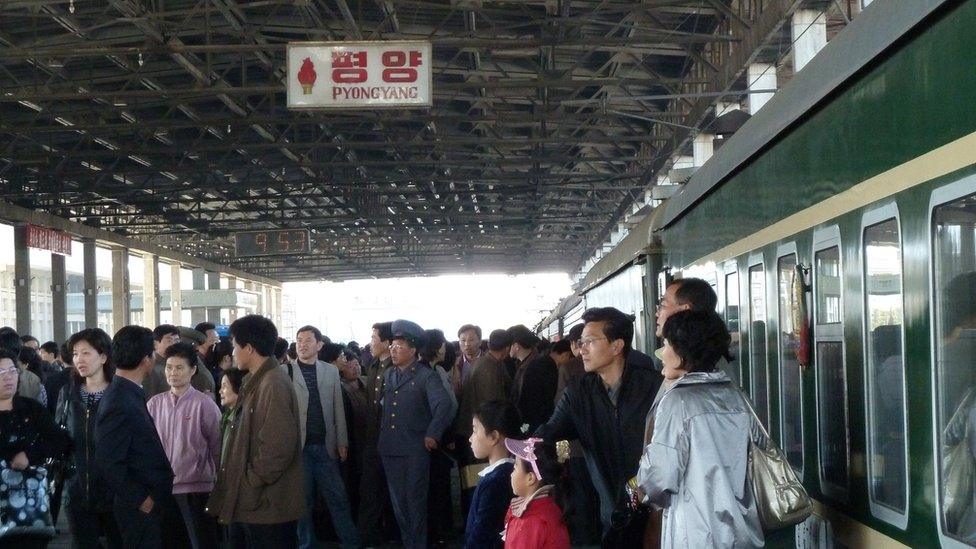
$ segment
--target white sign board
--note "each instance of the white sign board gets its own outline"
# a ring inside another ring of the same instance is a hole
[[[432,54],[431,43],[427,41],[367,41],[363,42],[310,42],[290,43],[287,48],[288,81],[287,88],[287,108],[292,109],[370,109],[388,107],[428,107],[432,105]]]

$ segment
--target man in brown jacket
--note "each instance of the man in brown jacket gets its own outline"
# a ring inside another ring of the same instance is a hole
[[[477,460],[471,452],[468,440],[472,433],[472,415],[482,404],[494,400],[509,401],[512,385],[512,380],[505,367],[505,360],[509,355],[512,340],[507,330],[495,330],[490,333],[488,341],[488,352],[481,355],[473,362],[470,375],[464,383],[459,399],[459,410],[454,427],[455,437],[459,455],[464,457],[458,460],[460,480],[462,514],[466,516],[475,489],[480,479],[479,473],[487,466],[486,460]]]
[[[306,514],[303,489],[302,450],[297,397],[287,373],[279,368],[273,354],[278,335],[274,324],[266,318],[256,315],[248,315],[235,321],[230,327],[235,362],[239,368],[248,372],[244,379],[235,414],[229,425],[216,484],[208,504],[208,511],[216,516],[221,524],[229,525],[230,546],[237,548],[297,548],[297,520]]]
[[[488,343],[488,352],[479,357],[474,363],[471,375],[465,383],[459,403],[459,410],[454,427],[459,440],[467,441],[472,432],[472,415],[483,403],[495,400],[508,400],[511,392],[512,381],[505,367],[505,360],[509,354],[512,340],[507,330],[495,330],[490,333]],[[487,462],[481,461],[471,470],[461,471],[463,488],[468,481],[472,490],[479,480],[478,473]]]

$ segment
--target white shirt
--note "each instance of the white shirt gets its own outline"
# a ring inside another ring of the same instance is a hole
[[[506,458],[499,460],[494,463],[489,465],[483,469],[478,473],[479,477],[485,477],[498,467],[503,464],[510,463],[514,464],[515,460],[512,458]]]

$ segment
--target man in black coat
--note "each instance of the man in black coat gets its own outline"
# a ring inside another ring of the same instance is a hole
[[[636,474],[643,449],[645,420],[663,377],[653,366],[627,363],[633,337],[633,317],[610,307],[588,309],[583,316],[585,324],[579,344],[586,374],[569,384],[549,420],[534,433],[546,440],[579,440],[584,451],[587,468],[599,498],[605,545],[618,546],[641,546],[644,527],[643,517],[637,517],[623,525],[613,511],[624,510],[626,502],[626,482]]]
[[[159,438],[153,421],[147,410],[145,393],[141,386],[144,378],[153,368],[153,336],[151,330],[136,326],[125,326],[113,338],[112,352],[117,368],[115,374],[100,403],[96,419],[94,464],[114,494],[113,513],[120,529],[125,547],[158,548],[170,545],[171,536],[186,535],[162,528],[164,514],[172,512],[175,505],[172,495],[174,474]]]
[[[528,428],[526,432],[530,433],[547,421],[553,412],[555,396],[558,384],[558,369],[548,353],[540,353],[538,349],[541,340],[524,325],[515,325],[508,330],[512,340],[510,356],[518,361],[512,388],[513,395],[512,400]]]

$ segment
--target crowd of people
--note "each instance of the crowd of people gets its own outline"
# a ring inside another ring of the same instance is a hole
[[[484,334],[477,324],[462,325],[454,343],[442,332],[405,320],[375,323],[368,345],[334,342],[313,325],[300,327],[288,343],[269,319],[252,314],[235,320],[224,337],[213,324],[121,328],[113,337],[97,327],[81,330],[60,346],[0,328],[0,457],[3,470],[38,473],[49,485],[35,497],[41,522],[56,523],[63,502],[74,547],[315,548],[325,536],[348,548],[399,543],[411,549],[457,543],[467,548],[560,548],[601,544],[606,547],[703,547],[762,546],[763,532],[748,484],[746,461],[750,444],[765,444],[744,396],[719,366],[729,358],[729,332],[715,311],[716,295],[705,281],[684,278],[670,285],[657,309],[657,332],[664,344],[656,359],[633,348],[634,318],[613,308],[592,308],[559,342],[544,341],[522,324]],[[0,504],[0,545],[44,546],[48,537]],[[0,485],[0,500],[11,493]]]

